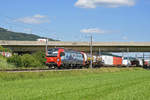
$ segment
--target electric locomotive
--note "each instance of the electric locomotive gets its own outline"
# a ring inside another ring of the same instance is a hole
[[[85,55],[84,53],[72,50],[61,48],[52,48],[48,49],[46,56],[46,65],[48,65],[50,69],[51,68],[80,68],[84,66],[85,64],[85,59],[84,55]]]

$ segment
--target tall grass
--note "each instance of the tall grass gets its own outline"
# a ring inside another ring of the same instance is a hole
[[[0,99],[3,100],[149,100],[150,98],[150,94],[149,96],[150,90],[150,71],[139,68],[126,68],[128,69],[120,68],[122,69],[114,68],[102,68],[100,69],[90,69],[82,70],[64,71],[60,71],[38,72],[31,72],[11,73],[1,72],[0,75]]]

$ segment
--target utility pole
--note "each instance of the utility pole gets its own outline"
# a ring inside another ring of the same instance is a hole
[[[45,53],[47,56],[48,46],[48,38],[46,38],[46,44]]]
[[[123,65],[124,56],[124,52],[122,48],[122,63]]]
[[[99,56],[101,56],[101,49],[99,47]]]
[[[92,63],[93,56],[92,58],[93,55],[92,54],[92,48],[93,50],[92,44],[93,46],[92,40],[93,42],[92,38],[92,34],[91,33],[91,38],[90,51],[91,59],[90,68],[93,68]]]
[[[122,58],[124,58],[124,52],[122,50]]]
[[[143,51],[143,60],[142,58],[143,64],[143,69],[145,66],[145,55]]]
[[[127,48],[127,58],[128,62],[127,60],[128,64],[127,67],[129,67],[129,48]]]

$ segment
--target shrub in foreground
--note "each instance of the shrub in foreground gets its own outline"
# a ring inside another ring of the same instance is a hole
[[[0,57],[0,69],[12,68],[16,68],[15,67],[13,64],[9,64],[7,61],[7,58],[2,56],[1,54]]]
[[[6,62],[12,63],[16,65],[16,67],[22,67],[23,66],[21,57],[22,56],[14,55],[6,60],[8,61]]]
[[[41,66],[41,62],[40,64],[39,60],[38,60],[33,56],[28,54],[24,54],[26,55],[21,56],[23,66],[26,67],[36,67]]]
[[[12,63],[16,65],[16,67],[38,67],[42,65],[39,60],[37,60],[34,56],[27,54],[26,54],[22,56],[15,55],[7,59],[9,60],[6,60],[10,63]]]
[[[36,52],[32,54],[35,59],[37,59],[37,61],[38,61],[43,65],[45,65],[46,60],[45,57],[45,52],[39,51],[40,52]]]

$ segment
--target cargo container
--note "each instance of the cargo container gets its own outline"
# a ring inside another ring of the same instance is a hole
[[[102,55],[102,60],[105,65],[107,65],[112,66],[113,64],[113,56],[106,55]]]
[[[144,63],[144,65],[150,66],[150,60],[145,60]]]
[[[138,59],[139,61],[139,66],[143,66],[143,60],[142,59]]]
[[[122,65],[122,57],[113,57],[113,64],[114,66],[118,66]]]
[[[123,59],[122,61],[122,65],[125,66],[130,66],[131,65],[131,61],[127,59]]]

